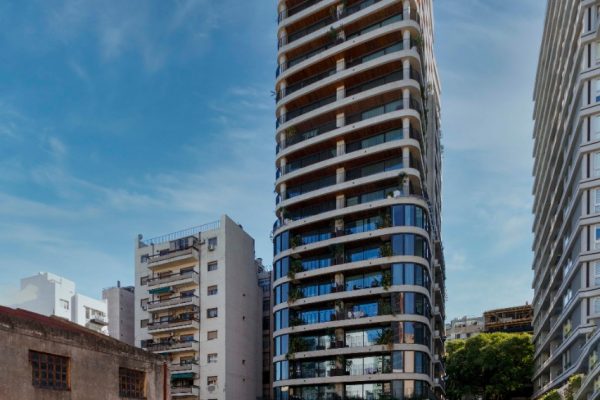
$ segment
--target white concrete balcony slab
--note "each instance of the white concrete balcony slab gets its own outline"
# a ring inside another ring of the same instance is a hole
[[[162,321],[158,321],[149,323],[147,328],[150,333],[165,332],[165,331],[186,329],[191,328],[199,329],[199,321],[196,319],[171,319],[173,320]]]
[[[162,300],[158,300],[151,302],[149,302],[147,306],[148,310],[156,311],[166,309],[181,307],[191,305],[199,305],[199,297],[194,295],[195,296],[179,296]]]
[[[192,396],[197,398],[199,395],[199,387],[197,386],[181,387],[176,387],[172,386],[171,389],[171,396],[174,398],[181,398],[192,397]]]
[[[157,277],[148,279],[147,283],[149,288],[159,288],[165,286],[175,286],[188,284],[193,283],[199,284],[199,276],[198,272],[194,270],[195,271],[188,271],[180,273],[176,273]]]

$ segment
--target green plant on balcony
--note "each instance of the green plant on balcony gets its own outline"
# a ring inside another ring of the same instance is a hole
[[[391,227],[392,225],[392,220],[390,210],[386,208],[379,211],[379,214],[378,219],[376,225],[378,229],[382,229]],[[393,198],[393,194],[392,192],[392,196]]]
[[[385,345],[389,347],[393,347],[393,332],[391,328],[384,328],[379,335],[376,340],[376,344],[379,345]]]
[[[331,41],[334,41],[338,39],[340,31],[340,29],[337,29],[333,27],[330,27],[330,31],[329,29],[328,34],[329,36]]]
[[[389,301],[381,300],[378,304],[378,315],[382,316],[383,315],[391,315],[392,313],[392,309],[391,305]]]
[[[303,244],[302,238],[300,235],[296,235],[291,239],[291,243],[292,249],[294,249],[299,246]]]
[[[565,339],[568,338],[571,333],[572,329],[572,325],[569,319],[563,326],[563,336]]]
[[[390,242],[386,242],[381,246],[380,251],[380,256],[383,257],[390,257],[393,255],[392,250],[392,248]]]
[[[302,290],[298,287],[294,287],[289,291],[288,296],[288,303],[292,304],[296,301],[304,297]]]
[[[286,140],[289,140],[294,139],[297,133],[297,129],[294,127],[290,127],[285,130]]]
[[[303,271],[302,262],[300,259],[292,259],[288,270],[288,274],[287,275],[289,279],[294,280],[295,278],[296,273],[302,272]]]
[[[381,282],[383,289],[387,291],[392,284],[392,275],[390,271],[384,271],[382,275],[382,282]]]
[[[280,213],[281,218],[284,220],[289,218],[290,217],[289,212],[285,207],[283,208],[281,208]]]
[[[545,394],[544,396],[539,399],[541,400],[562,400],[562,398],[559,392],[555,389],[554,389]]]
[[[421,49],[423,47],[424,41],[422,36],[420,35],[416,35],[414,38],[414,42],[419,49]]]
[[[292,315],[291,317],[290,315],[290,326],[294,327],[297,326],[302,325],[304,322],[301,318],[296,315]]]
[[[571,376],[568,380],[567,386],[564,392],[564,394],[565,400],[573,400],[574,398],[575,393],[580,389],[582,382],[585,376],[584,374],[578,374]]]
[[[290,339],[289,348],[289,352],[291,353],[304,352],[308,350],[308,344],[306,340],[300,337],[294,336],[293,335]]]

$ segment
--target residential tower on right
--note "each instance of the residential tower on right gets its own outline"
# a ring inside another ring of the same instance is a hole
[[[533,204],[534,298],[534,399],[550,391],[564,386],[572,375],[585,374],[581,387],[575,394],[575,399],[597,398],[600,392],[598,353],[600,349],[600,330],[598,323],[600,316],[600,69],[599,2],[587,0],[550,0],[547,4],[546,16],[534,92],[534,168]]]

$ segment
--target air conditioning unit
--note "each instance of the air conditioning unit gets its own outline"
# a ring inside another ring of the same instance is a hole
[[[213,392],[215,389],[215,385],[209,385],[208,384],[207,389],[209,392]]]
[[[216,247],[214,244],[209,244],[208,246],[208,250],[210,251],[214,251]]]

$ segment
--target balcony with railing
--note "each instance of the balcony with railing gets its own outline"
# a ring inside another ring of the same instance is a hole
[[[161,299],[149,302],[147,303],[148,310],[152,310],[185,306],[189,305],[198,304],[199,297],[195,295],[182,295],[163,299]]]
[[[297,14],[302,11],[324,0],[305,0],[300,2],[286,9],[278,14],[278,22],[280,22],[287,18]]]
[[[147,283],[149,287],[161,285],[166,284],[174,285],[178,285],[190,283],[199,283],[199,275],[197,271],[193,270],[183,271],[174,273],[164,274],[154,277],[148,279]]]
[[[199,371],[199,367],[198,360],[194,360],[171,364],[169,368],[171,373],[189,372],[198,373]]]
[[[176,397],[176,398],[193,396],[195,397],[199,396],[199,387],[194,385],[186,386],[173,386],[175,385],[171,386],[171,393],[172,397]]]
[[[182,316],[177,317],[171,317],[166,319],[155,321],[148,323],[148,331],[151,332],[169,330],[190,328],[191,327],[198,327],[199,323],[198,317]]]
[[[148,341],[142,344],[142,348],[144,348],[149,351],[157,353],[167,352],[188,351],[191,349],[198,347],[198,341],[194,340],[186,340],[168,339],[163,341],[158,342]]]

